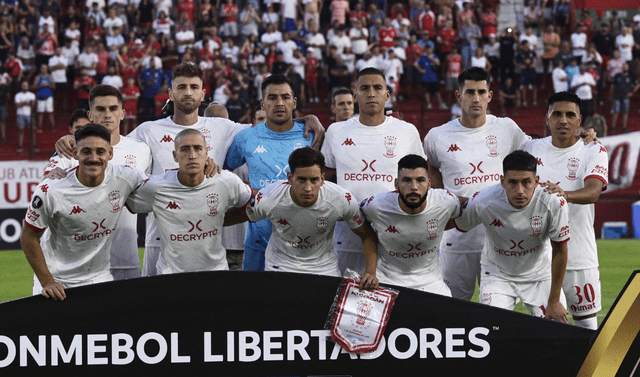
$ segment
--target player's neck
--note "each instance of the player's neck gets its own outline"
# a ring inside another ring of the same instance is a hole
[[[111,145],[113,146],[117,145],[120,141],[121,137],[118,129],[111,133]]]
[[[552,137],[552,145],[557,148],[567,148],[571,147],[577,143],[580,139],[580,137],[576,135],[573,135],[575,136],[565,139],[561,139]]]
[[[95,177],[93,177],[83,173],[83,172],[80,166],[76,171],[76,176],[79,182],[86,187],[96,187],[100,185],[104,180],[105,176],[104,172],[101,174]]]
[[[460,120],[461,125],[467,128],[478,128],[482,126],[486,123],[486,118],[487,118],[486,114],[484,114],[480,116],[475,118],[470,115],[463,112],[461,116],[459,122]]]
[[[280,132],[286,132],[292,130],[295,122],[292,120],[282,124],[276,124],[268,119],[267,118],[266,125],[271,131],[282,133]]]
[[[186,126],[190,126],[196,124],[198,120],[198,114],[197,110],[191,113],[187,114],[183,113],[176,109],[173,116],[172,117],[173,122],[179,125]]]
[[[374,114],[368,114],[361,112],[359,118],[360,123],[366,126],[378,126],[385,122],[386,118],[386,115],[382,112]]]
[[[203,182],[205,177],[204,172],[201,172],[197,174],[187,174],[179,170],[177,176],[180,183],[185,186],[189,187],[193,187],[197,186]]]

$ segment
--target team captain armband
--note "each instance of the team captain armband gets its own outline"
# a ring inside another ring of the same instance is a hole
[[[345,350],[359,354],[374,352],[378,347],[384,334],[389,318],[399,292],[389,288],[379,287],[374,290],[359,290],[360,276],[354,271],[348,269],[337,291],[324,328],[330,331],[332,340],[341,346]]]

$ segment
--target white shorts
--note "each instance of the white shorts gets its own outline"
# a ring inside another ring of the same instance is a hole
[[[439,265],[435,270],[419,274],[405,274],[394,272],[378,266],[377,272],[377,276],[381,284],[392,284],[436,294],[451,297],[451,292],[449,288],[442,278],[442,271]]]
[[[566,297],[567,305],[567,309],[571,312],[573,316],[587,316],[598,312],[602,309],[601,302],[601,284],[600,279],[599,270],[596,266],[595,268],[583,270],[566,270],[563,285],[563,289]]]
[[[320,275],[326,276],[341,277],[340,272],[338,269],[338,264],[336,260],[332,263],[325,265],[321,266],[317,266],[305,265],[298,269],[292,268],[288,266],[280,265],[275,265],[268,260],[265,260],[265,271],[285,272],[300,273],[304,273]]]
[[[142,276],[153,276],[158,275],[158,271],[157,266],[159,256],[161,251],[161,247],[151,246],[146,246],[144,252],[143,261]]]
[[[446,282],[451,291],[452,297],[466,300],[470,300],[476,288],[476,280],[481,281],[480,275],[481,267],[480,268],[481,251],[477,251],[464,253],[444,252],[440,250],[440,260],[442,267],[444,281]]]
[[[112,275],[108,271],[92,279],[88,279],[88,280],[70,283],[70,282],[65,283],[57,280],[64,288],[70,288],[105,282],[112,281],[114,280]],[[32,295],[38,295],[42,294],[43,287],[34,273],[33,286]]]
[[[481,282],[479,294],[480,302],[484,304],[509,310],[513,310],[515,306],[519,301],[523,301],[523,306],[535,316],[544,317],[551,287],[551,279],[547,280],[531,282],[518,282],[508,281],[498,277],[489,275],[484,275]],[[560,298],[561,303],[566,309],[566,300],[564,295],[561,291]]]
[[[53,97],[48,97],[50,98],[42,99],[38,99],[37,102],[37,112],[40,113],[50,113],[54,111],[54,102]]]

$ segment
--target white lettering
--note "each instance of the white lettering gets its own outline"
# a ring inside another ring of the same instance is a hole
[[[125,365],[130,363],[135,359],[135,354],[132,349],[133,343],[133,338],[128,334],[122,333],[112,334],[112,342],[111,340],[112,348],[112,361],[111,361],[113,365]],[[121,354],[125,354],[124,358],[119,357]],[[124,344],[120,343],[124,340]]]
[[[282,349],[282,342],[274,342],[271,340],[274,336],[280,338],[284,335],[282,331],[263,331],[263,346],[264,350],[263,355],[263,359],[266,361],[279,361],[283,360],[283,354],[272,354],[272,349]]]
[[[7,243],[12,243],[16,242],[20,239],[21,235],[21,224],[17,219],[8,218],[3,221],[0,225],[0,239]],[[11,236],[7,232],[7,228],[13,227],[13,233]]]
[[[7,348],[7,355],[4,360],[0,360],[0,368],[2,368],[10,365],[15,360],[16,354],[16,348],[15,344],[9,337],[3,336],[0,335],[0,343],[4,344]]]
[[[204,335],[204,362],[222,362],[223,360],[223,356],[221,355],[212,355],[211,352],[212,352],[211,348],[211,332],[205,332]]]
[[[308,334],[304,331],[300,330],[292,330],[287,332],[287,360],[291,361],[295,360],[295,353],[297,352],[303,360],[310,360],[309,356],[305,349],[309,344],[309,338]],[[300,338],[301,342],[297,343],[295,338]]]
[[[431,351],[436,358],[442,358],[443,356],[441,352],[438,347],[442,340],[442,336],[441,332],[436,329],[432,328],[424,328],[419,330],[420,338],[420,358],[427,358],[428,356],[427,350],[431,350]],[[428,336],[433,336],[433,341],[428,341]]]
[[[251,331],[243,331],[238,334],[239,352],[239,361],[244,362],[250,362],[258,360],[261,356],[261,350],[259,346],[260,338],[259,334],[255,332]],[[247,351],[251,350],[251,355],[247,355]],[[248,341],[250,338],[250,342]]]
[[[464,339],[454,339],[454,335],[464,335],[466,329],[462,328],[447,328],[445,332],[445,340],[446,358],[465,358],[465,351],[455,351],[454,348],[456,346],[464,346]]]
[[[479,334],[486,336],[489,334],[489,329],[481,327],[477,327],[472,329],[469,333],[469,339],[470,343],[476,346],[481,347],[480,351],[473,350],[469,350],[468,355],[474,358],[483,358],[489,355],[490,349],[490,344],[486,340],[478,338]]]
[[[330,331],[328,330],[312,330],[311,332],[311,336],[314,337],[318,337],[318,344],[319,352],[318,359],[321,360],[326,360],[326,338],[331,336],[330,335]]]
[[[234,347],[235,344],[234,339],[234,332],[230,331],[231,332],[227,332],[227,358],[229,362],[233,362],[235,360]]]
[[[136,347],[136,351],[139,358],[146,364],[156,364],[160,362],[165,358],[168,351],[167,342],[161,334],[155,332],[151,332],[143,335],[139,339]],[[158,354],[155,356],[148,356],[145,349],[146,341],[153,340],[157,342],[159,346]]]
[[[38,349],[35,348],[27,336],[20,336],[20,366],[23,367],[27,366],[27,354],[30,354],[39,366],[44,366],[46,363],[46,336],[38,336]]]
[[[180,356],[179,353],[178,346],[179,348],[178,333],[173,332],[175,333],[171,333],[171,362],[174,363],[189,363],[191,359],[190,356]]]
[[[100,357],[96,357],[96,354],[99,353],[106,352],[106,346],[102,345],[96,345],[96,342],[105,341],[109,340],[107,334],[88,334],[87,337],[87,361],[88,365],[104,365],[108,364],[108,358]]]
[[[391,333],[389,337],[388,344],[388,348],[391,355],[398,359],[404,360],[409,358],[414,355],[418,348],[418,341],[417,337],[414,332],[408,329],[404,328],[398,328]],[[402,352],[397,349],[396,345],[396,341],[399,336],[406,336],[410,341],[409,347],[406,351]]]
[[[72,358],[75,353],[75,365],[82,365],[82,335],[75,335],[69,347],[68,352],[65,348],[59,336],[54,334],[51,338],[51,366],[58,366],[58,355],[62,358],[63,363],[70,363]]]

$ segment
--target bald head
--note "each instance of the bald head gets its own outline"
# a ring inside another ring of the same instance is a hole
[[[206,109],[204,113],[205,118],[206,117],[215,117],[224,118],[228,119],[229,117],[227,110],[224,106],[221,105],[216,103],[211,103]]]

